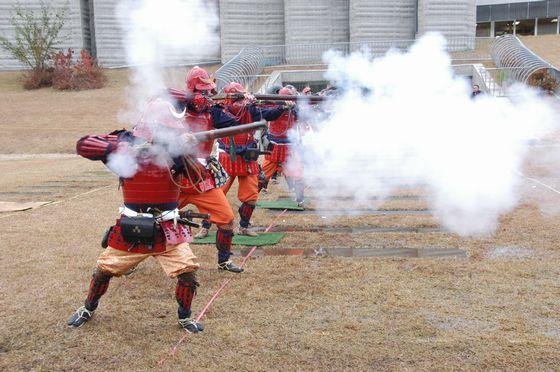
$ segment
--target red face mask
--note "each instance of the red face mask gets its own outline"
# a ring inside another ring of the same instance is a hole
[[[211,106],[210,102],[205,94],[202,94],[202,92],[196,92],[194,96],[192,103],[194,107],[195,111],[200,112],[204,111],[210,108]],[[208,91],[203,91],[206,92]]]

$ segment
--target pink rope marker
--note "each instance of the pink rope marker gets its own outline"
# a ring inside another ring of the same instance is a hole
[[[232,280],[231,278],[225,280],[218,290],[214,294],[200,312],[196,319],[197,323],[201,320],[218,297],[225,288]],[[158,365],[162,366],[169,356],[174,357],[176,354],[180,346],[183,344],[190,334],[189,332],[185,332],[185,333],[179,340],[171,350],[158,361]],[[269,232],[275,225],[278,220],[289,210],[285,209],[277,216],[267,228],[264,232],[265,233]],[[246,256],[244,257],[240,267],[244,267],[248,260],[253,254],[257,248],[257,246],[253,246]]]

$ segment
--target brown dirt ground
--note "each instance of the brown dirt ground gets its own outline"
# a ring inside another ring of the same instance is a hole
[[[560,216],[543,217],[535,203],[529,199],[502,219],[499,229],[490,238],[468,239],[444,232],[347,234],[302,232],[288,233],[277,248],[360,247],[396,248],[405,247],[461,248],[467,251],[467,258],[423,258],[259,257],[249,261],[246,273],[236,276],[216,271],[214,246],[193,246],[202,263],[199,279],[202,284],[193,309],[198,312],[226,278],[234,278],[205,318],[206,332],[187,339],[174,358],[161,367],[156,363],[183,335],[176,324],[176,305],[173,297],[174,281],[166,278],[154,260],[147,260],[132,277],[114,279],[93,320],[78,331],[65,327],[66,318],[82,303],[95,259],[101,252],[99,241],[107,226],[113,223],[120,200],[115,178],[105,172],[102,164],[72,157],[39,158],[0,161],[0,200],[50,200],[67,201],[24,212],[0,215],[0,235],[2,239],[0,302],[0,370],[85,370],[95,366],[108,370],[184,369],[217,370],[317,370],[321,369],[428,370],[457,369],[555,370],[560,363],[560,250],[558,239]],[[322,216],[289,214],[278,220],[280,225],[318,227],[323,226],[438,227],[438,221],[430,216],[369,216],[320,218]],[[98,121],[92,107],[91,120],[37,151],[31,147],[23,151],[14,145],[13,152],[70,152],[77,137],[84,133],[113,129],[113,116],[119,109],[113,102]],[[93,94],[99,108],[109,104],[111,87],[95,92],[69,92],[65,106],[90,107],[82,95]],[[31,107],[38,94],[58,106],[59,92],[13,92],[12,103]],[[266,227],[277,214],[257,209],[253,223]],[[424,207],[423,201],[387,201],[386,208]],[[28,128],[40,118],[60,115],[61,107],[44,114],[39,110],[27,117]],[[287,195],[282,181],[264,198],[271,200]],[[532,192],[549,196],[549,204],[557,203],[557,196],[539,187]],[[29,131],[30,140],[42,144],[39,132]],[[421,195],[423,190],[402,190],[401,195]],[[229,198],[237,206],[234,187]],[[5,146],[15,139],[2,137]],[[75,195],[108,186],[80,197]],[[0,74],[0,81],[4,81],[9,74]]]
[[[483,239],[463,239],[448,233],[410,234],[403,233],[351,234],[291,233],[277,246],[281,248],[329,246],[334,247],[458,247],[470,252],[467,259],[343,258],[260,257],[249,262],[247,272],[235,277],[204,320],[208,330],[199,336],[189,337],[176,356],[167,361],[164,369],[175,369],[187,366],[197,369],[278,369],[278,365],[288,365],[290,369],[553,369],[560,363],[559,268],[560,257],[557,236],[560,218],[543,218],[535,207],[525,205],[505,217],[495,237]],[[172,280],[167,279],[153,260],[149,260],[130,278],[114,280],[94,319],[81,330],[68,330],[63,323],[84,297],[91,268],[101,250],[98,245],[101,234],[114,219],[120,196],[114,187],[63,203],[16,214],[0,222],[4,253],[0,258],[3,275],[0,335],[0,367],[7,369],[85,369],[94,364],[106,369],[145,369],[157,367],[156,362],[183,335],[176,327]],[[228,275],[214,270],[215,250],[210,246],[195,246],[194,250],[204,264],[200,274],[201,286],[195,307],[198,311]],[[311,215],[284,218],[280,223],[320,225]],[[254,224],[266,225],[272,221],[274,214],[258,210]],[[339,224],[352,224],[352,217]],[[377,225],[373,218],[367,225]]]

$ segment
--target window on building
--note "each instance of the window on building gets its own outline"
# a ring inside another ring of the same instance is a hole
[[[477,23],[476,28],[476,36],[479,37],[490,37],[491,35],[491,22],[484,22],[480,23]]]
[[[533,19],[528,19],[530,20],[525,20],[515,21],[516,27],[516,33],[517,35],[528,36],[535,35],[535,20]]]
[[[499,21],[495,22],[495,36],[501,36],[507,34],[513,34],[513,30],[514,24],[513,26],[513,21]]]
[[[537,33],[538,35],[557,34],[557,30],[558,18],[539,18],[538,21],[538,28]]]

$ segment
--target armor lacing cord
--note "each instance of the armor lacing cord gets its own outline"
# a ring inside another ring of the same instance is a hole
[[[184,173],[185,173],[187,177],[189,182],[195,190],[196,192],[200,194],[204,192],[202,189],[197,187],[197,184],[195,184],[191,177],[189,172],[185,171]],[[168,165],[167,169],[173,184],[181,189],[188,189],[191,187],[187,187],[183,186],[175,181],[174,176],[172,172],[170,167]],[[191,168],[193,169],[197,172],[197,176],[201,179],[202,179],[202,172],[195,165]],[[185,157],[182,157],[182,159],[185,169],[188,169],[186,163],[187,161]]]
[[[226,286],[230,283],[232,279],[230,278],[225,280],[218,290],[214,294],[198,315],[195,320],[198,324],[207,312],[211,306],[219,296]],[[175,345],[171,350],[158,361],[158,365],[162,366],[169,356],[173,357],[177,354],[178,349],[186,340],[190,333],[186,332],[183,336]],[[279,214],[276,217],[264,232],[268,232],[275,226],[277,221],[289,210],[285,209]],[[253,246],[247,255],[243,259],[240,265],[242,269],[244,266],[257,248],[257,246]]]

